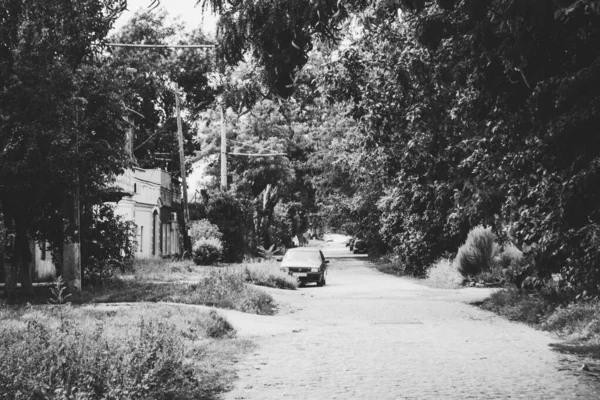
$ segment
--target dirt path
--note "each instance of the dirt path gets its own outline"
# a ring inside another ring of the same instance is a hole
[[[467,304],[487,296],[487,291],[480,289],[445,290],[425,287],[408,280],[381,274],[359,259],[332,259],[327,286],[323,288],[309,286],[296,291],[269,290],[281,305],[279,315],[272,317],[256,317],[233,312],[226,313],[240,335],[255,338],[258,348],[239,363],[239,379],[234,390],[224,395],[224,399],[544,399],[600,399],[600,381],[577,371],[577,360],[553,351],[548,345],[554,341],[550,335],[506,320]],[[330,248],[325,253],[341,255],[345,250]]]

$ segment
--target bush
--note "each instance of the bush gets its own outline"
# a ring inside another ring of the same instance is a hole
[[[248,238],[252,229],[252,223],[250,208],[249,204],[237,198],[230,193],[217,192],[211,192],[205,208],[206,217],[214,224],[218,226],[223,235],[222,239],[223,247],[223,258],[225,262],[241,262],[248,247]]]
[[[455,265],[448,259],[439,259],[428,271],[428,275],[427,279],[433,284],[437,286],[455,286],[460,285],[463,281],[463,277],[458,271]]]
[[[207,219],[203,219],[199,220],[193,221],[190,224],[189,235],[193,243],[201,239],[209,239],[214,238],[222,240],[223,234],[219,230],[218,226],[213,224]]]
[[[455,261],[458,271],[465,277],[474,276],[478,275],[482,272],[491,270],[493,266],[494,254],[496,250],[495,237],[490,228],[486,228],[479,226],[472,229],[469,233],[466,241],[459,249]]]
[[[107,204],[103,204],[92,209],[92,222],[83,231],[82,242],[82,263],[84,270],[84,282],[95,284],[103,284],[113,279],[116,272],[122,272],[131,267],[136,245],[135,240],[136,226],[133,222],[125,220],[122,216],[115,214],[114,207]]]
[[[210,238],[204,239],[205,238],[195,241],[193,247],[194,263],[198,265],[211,265],[222,259],[223,253],[223,246],[220,240],[216,238]]]

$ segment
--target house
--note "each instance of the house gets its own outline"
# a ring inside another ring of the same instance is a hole
[[[127,219],[134,222],[137,226],[137,232],[136,239],[137,243],[136,258],[142,258],[167,256],[181,253],[182,242],[179,228],[178,215],[181,209],[181,190],[179,185],[167,172],[160,169],[144,169],[135,167],[116,178],[116,186],[121,192],[122,197],[119,201],[110,203],[115,205],[115,212]]]
[[[139,258],[160,257],[181,254],[182,242],[179,226],[178,216],[181,212],[181,190],[178,182],[172,179],[166,171],[159,169],[145,169],[134,167],[116,178],[109,197],[116,201],[106,202],[115,206],[115,212],[136,224],[137,228],[136,238],[137,246],[135,257]],[[39,244],[32,241],[30,245],[32,257],[31,266],[33,282],[52,281],[56,276],[56,268],[53,263],[51,253],[46,244]],[[0,276],[0,283],[3,279],[1,271]]]

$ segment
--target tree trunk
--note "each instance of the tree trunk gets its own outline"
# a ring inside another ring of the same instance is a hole
[[[29,238],[26,231],[20,222],[16,221],[16,235],[14,245],[14,262],[20,273],[20,279],[22,290],[26,295],[33,295],[34,293],[32,281],[31,264],[32,258],[30,248]]]
[[[18,270],[18,265],[15,261],[14,256],[15,233],[11,226],[10,221],[5,219],[7,223],[4,230],[4,235],[1,246],[2,246],[2,262],[4,266],[4,273],[5,283],[4,290],[6,299],[9,304],[15,303],[18,296],[17,280]]]

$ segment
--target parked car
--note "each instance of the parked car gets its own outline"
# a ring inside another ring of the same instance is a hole
[[[278,259],[281,263],[280,270],[294,277],[296,277],[301,285],[311,282],[315,282],[318,286],[322,286],[326,285],[326,277],[329,260],[326,260],[322,252],[316,248],[304,247],[288,249],[284,257]]]
[[[363,253],[368,253],[369,248],[369,244],[364,240],[359,239],[354,242],[353,248],[353,252],[354,254]]]

